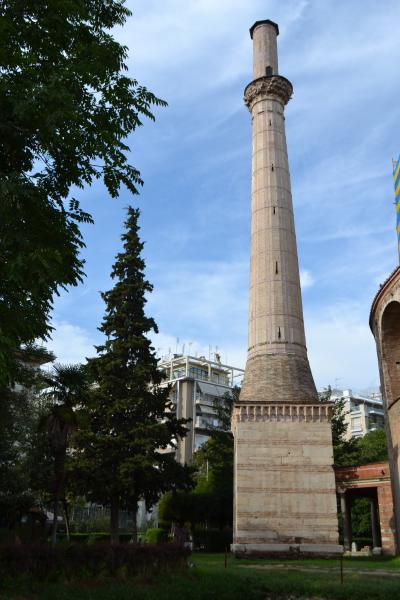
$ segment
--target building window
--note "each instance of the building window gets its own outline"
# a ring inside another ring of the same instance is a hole
[[[186,373],[185,367],[180,367],[175,369],[174,368],[172,378],[175,379],[181,378],[185,376],[185,371]]]
[[[189,376],[194,378],[196,379],[207,380],[208,378],[208,371],[200,368],[194,367],[190,367],[189,372]]]
[[[197,434],[196,436],[195,434],[195,450],[196,450],[200,449],[209,438],[208,436],[202,435]]]
[[[224,373],[217,373],[213,372],[211,378],[213,382],[222,384],[227,385],[229,384],[228,378],[226,374]]]

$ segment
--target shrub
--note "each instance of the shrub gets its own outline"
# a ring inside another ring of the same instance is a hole
[[[68,546],[61,546],[53,548],[47,545],[22,545],[6,546],[0,549],[0,580],[13,579],[22,576],[32,580],[39,581],[73,580],[90,577],[94,578],[99,576],[124,577],[132,577],[138,575],[152,575],[167,570],[176,570],[185,567],[190,553],[187,549],[171,544],[167,544],[159,546],[144,546],[129,544],[112,545],[100,544],[85,545],[81,544],[72,544]]]
[[[167,533],[164,529],[158,528],[149,528],[146,532],[145,541],[149,544],[159,544],[167,541],[168,534]]]
[[[101,542],[110,542],[110,534],[106,532],[87,533],[78,533],[70,533],[70,542],[81,544],[82,543],[87,543],[91,544]],[[119,535],[120,543],[126,543],[130,542],[132,538],[132,534],[128,533],[120,533]],[[65,534],[57,535],[58,540],[62,542],[66,541],[67,537]]]
[[[232,529],[225,529],[221,530],[217,529],[206,529],[205,527],[195,526],[193,533],[193,542],[195,550],[202,550],[208,552],[223,552],[227,547],[229,549],[232,542]]]

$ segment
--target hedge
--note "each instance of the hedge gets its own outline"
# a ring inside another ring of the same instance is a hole
[[[74,544],[69,546],[59,546],[54,548],[47,545],[16,545],[0,548],[0,581],[19,577],[23,577],[36,581],[45,581],[72,580],[102,576],[127,578],[138,575],[153,575],[162,571],[182,569],[187,565],[187,558],[190,553],[187,549],[173,544],[166,544],[157,546],[125,544],[115,545],[96,544],[90,545]]]
[[[82,533],[81,532],[77,533],[70,533],[70,541],[74,543],[85,543],[106,542],[110,541],[110,533],[104,532],[100,532],[92,533],[86,532]],[[119,539],[120,543],[126,543],[130,542],[132,538],[132,534],[128,533],[119,533]],[[58,534],[57,539],[61,541],[67,541],[67,534]]]

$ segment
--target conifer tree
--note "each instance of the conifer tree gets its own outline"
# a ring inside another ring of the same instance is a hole
[[[192,486],[191,470],[177,463],[173,452],[164,451],[178,438],[186,435],[185,420],[176,418],[169,400],[169,388],[161,385],[164,376],[157,367],[157,358],[148,336],[151,331],[158,332],[156,322],[145,314],[146,295],[152,291],[152,286],[144,276],[145,263],[141,256],[143,245],[139,238],[138,211],[129,206],[126,230],[122,236],[123,251],[117,255],[111,276],[117,282],[110,291],[101,294],[106,304],[106,311],[100,330],[106,337],[105,344],[96,347],[98,357],[89,360],[89,368],[96,382],[89,410],[89,429],[81,434],[77,453],[78,471],[84,476],[88,498],[111,507],[111,540],[115,543],[118,539],[118,516],[121,509],[131,510],[136,524],[137,503],[142,498],[150,508],[165,491]]]

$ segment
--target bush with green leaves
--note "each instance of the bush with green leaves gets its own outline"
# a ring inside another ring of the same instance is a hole
[[[178,570],[186,567],[189,550],[173,544],[155,545],[145,545],[123,544],[118,545],[100,544],[74,544],[69,546],[52,547],[45,545],[38,546],[30,545],[16,545],[0,548],[0,582],[5,581],[22,576],[33,581],[66,581],[77,580],[89,577],[94,578],[101,576],[129,578],[139,575],[153,575],[164,571]]]
[[[167,541],[168,539],[168,534],[166,530],[161,528],[150,528],[146,530],[145,541],[149,544],[159,544]]]

